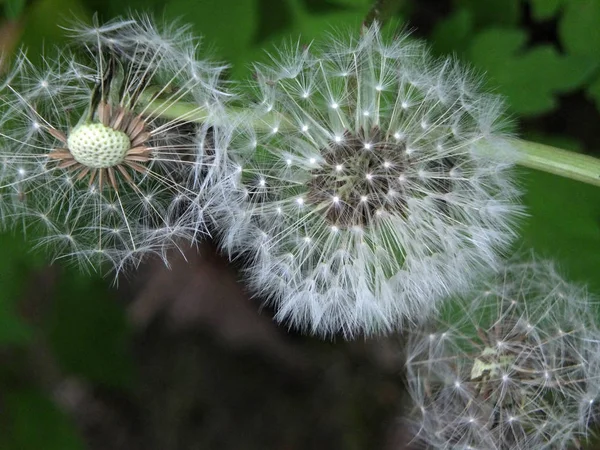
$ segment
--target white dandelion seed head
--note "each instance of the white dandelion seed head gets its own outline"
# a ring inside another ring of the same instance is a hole
[[[463,88],[471,83],[469,73],[453,61],[440,75],[440,63],[429,56],[426,49],[403,36],[387,40],[374,25],[357,37],[330,40],[321,47],[286,46],[271,56],[273,63],[256,67],[255,97],[247,103],[259,105],[268,100],[282,118],[279,133],[273,136],[263,125],[273,119],[258,107],[254,118],[233,132],[229,151],[236,163],[248,168],[240,183],[250,194],[222,226],[223,246],[228,253],[254,255],[246,274],[256,293],[265,296],[276,306],[277,319],[317,334],[342,333],[347,336],[385,332],[425,319],[441,298],[471,286],[471,279],[495,264],[497,257],[515,238],[515,219],[519,213],[518,194],[510,179],[510,148],[502,145],[500,100]],[[265,247],[256,245],[255,229],[270,229],[270,235],[278,237]],[[269,187],[259,192],[251,185],[255,173],[268,174]],[[483,141],[498,150],[494,159],[476,150]],[[282,155],[292,155],[290,167],[272,163]],[[254,135],[259,143],[256,149],[248,150],[247,138]],[[313,238],[310,246],[303,245],[301,237],[308,232]],[[407,100],[413,107],[408,115],[401,106]],[[444,103],[439,100],[438,89],[444,89]],[[496,120],[498,127],[489,130],[488,124]],[[302,96],[309,89],[310,98]]]
[[[218,75],[223,67],[195,57],[199,46],[182,28],[159,30],[147,16],[88,27],[79,23],[72,31],[76,43],[67,50],[56,49],[55,56],[44,55],[42,67],[35,67],[21,52],[13,70],[1,81],[0,122],[4,133],[0,139],[0,205],[10,200],[10,214],[0,214],[3,226],[27,226],[54,258],[74,261],[86,269],[104,272],[108,267],[117,273],[152,253],[165,257],[167,248],[180,245],[206,231],[203,216],[204,204],[198,202],[198,193],[189,187],[205,184],[215,159],[222,158],[219,137],[207,125],[188,122],[196,111],[176,117],[162,118],[165,106],[180,101],[201,105],[204,115],[217,114],[226,95],[222,91]],[[160,86],[149,106],[144,90],[150,86]],[[204,142],[205,157],[199,156],[198,139]]]
[[[485,448],[502,450],[547,448],[556,449],[576,448],[587,435],[589,426],[598,419],[599,410],[591,405],[600,397],[598,382],[600,375],[600,330],[595,322],[598,315],[597,305],[588,295],[583,287],[565,282],[550,261],[533,261],[525,263],[508,263],[498,274],[470,293],[442,308],[438,317],[431,326],[435,333],[447,332],[450,338],[431,343],[431,328],[413,333],[408,339],[406,364],[408,390],[414,403],[412,420],[416,431],[415,440],[432,449]],[[478,427],[464,427],[470,417],[477,417]],[[455,379],[462,379],[460,392],[453,383]],[[503,342],[502,347],[495,346],[496,342]]]

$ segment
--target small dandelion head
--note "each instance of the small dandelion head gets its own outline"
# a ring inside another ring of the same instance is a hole
[[[278,319],[319,334],[342,333],[348,336],[384,332],[424,319],[442,297],[470,286],[472,277],[495,264],[496,256],[513,240],[518,195],[506,170],[510,165],[510,149],[498,135],[502,108],[499,99],[468,88],[472,76],[454,61],[437,61],[429,56],[426,49],[403,34],[387,40],[375,24],[357,38],[331,39],[319,47],[287,46],[271,57],[272,64],[256,66],[255,96],[249,103],[258,105],[254,115],[231,134],[230,155],[244,169],[235,180],[236,187],[248,193],[222,227],[223,245],[228,252],[255,255],[248,273],[252,287],[275,303]],[[271,241],[257,249],[255,232],[268,228]],[[496,159],[477,150],[484,142],[497,148]],[[258,173],[269,179],[266,189],[258,189],[253,183]],[[304,245],[301,236],[311,236],[311,246]],[[277,125],[277,135],[270,132]],[[264,104],[272,107],[265,113]]]
[[[600,331],[594,323],[598,311],[582,287],[566,283],[547,260],[508,264],[497,276],[454,304],[442,309],[435,331],[448,330],[452,338],[432,345],[429,336],[431,331],[416,333],[410,338],[407,350],[407,371],[409,392],[415,403],[415,426],[419,427],[417,439],[433,448],[462,448],[465,444],[477,448],[492,448],[501,450],[535,448],[570,448],[587,436],[589,424],[598,419],[598,410],[590,407],[590,401],[598,398],[597,381],[600,374]],[[481,427],[465,429],[464,424],[469,417],[477,417]],[[452,378],[464,380],[459,393],[452,384]],[[427,421],[423,419],[421,408],[425,409]],[[515,297],[522,300],[514,304]]]
[[[151,253],[165,254],[165,249],[191,238],[204,229],[196,194],[188,187],[206,172],[207,150],[202,158],[198,158],[197,139],[201,135],[208,147],[212,141],[208,126],[190,123],[186,115],[163,117],[165,106],[177,101],[201,102],[207,114],[219,108],[222,95],[218,83],[219,67],[191,58],[198,45],[178,30],[179,41],[172,41],[168,30],[160,34],[148,18],[114,20],[107,24],[73,30],[77,37],[75,46],[66,50],[58,50],[55,57],[46,56],[42,68],[34,67],[22,54],[16,71],[4,85],[1,112],[5,133],[2,138],[0,157],[4,164],[0,177],[0,192],[22,192],[14,203],[14,213],[5,222],[39,227],[40,243],[49,246],[56,258],[72,258],[93,270],[103,270],[101,265],[107,262],[118,271]]]

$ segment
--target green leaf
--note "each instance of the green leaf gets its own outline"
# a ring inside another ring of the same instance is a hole
[[[473,15],[475,23],[477,27],[502,26],[509,26],[516,25],[520,19],[520,13],[521,9],[520,0],[455,0],[456,8],[462,8],[470,10]]]
[[[84,450],[85,447],[75,428],[69,419],[45,396],[38,392],[30,390],[23,390],[16,392],[10,392],[3,396],[3,409],[6,413],[6,417],[1,420],[2,430],[0,434],[0,447],[4,449],[25,450]]]
[[[301,21],[297,25],[296,29],[292,31],[292,35],[296,35],[300,34],[303,38],[309,41],[322,39],[329,34],[339,32],[348,34],[348,30],[360,30],[362,22],[368,11],[368,7],[361,11],[345,11],[320,15],[312,15],[303,17]]]
[[[527,39],[526,33],[522,30],[509,28],[492,28],[475,36],[470,47],[470,56],[472,61],[478,65],[492,72],[502,73],[502,70],[507,59],[511,59],[516,52],[524,45]]]
[[[354,7],[363,8],[369,9],[376,0],[329,0],[329,3],[340,5],[342,6],[354,8]],[[398,3],[401,3],[405,0],[394,0]],[[314,2],[316,1],[319,2],[323,0],[312,0]]]
[[[564,13],[559,24],[559,34],[563,45],[567,52],[572,54],[588,56],[596,59],[600,59],[600,0],[570,0],[565,3],[565,8]]]
[[[239,64],[233,68],[234,77],[239,79],[247,77],[252,69],[250,64],[254,62],[266,62],[270,61],[266,51],[276,54],[276,49],[281,47],[282,42],[294,42],[298,40],[308,45],[314,40],[327,39],[329,35],[339,33],[343,37],[349,35],[349,33],[360,29],[362,22],[368,11],[368,4],[362,10],[356,8],[350,11],[340,11],[324,14],[310,14],[303,9],[301,3],[297,0],[290,0],[294,5],[293,20],[289,28],[273,34],[266,40],[255,46],[244,55],[246,64]],[[391,22],[388,26],[395,26]]]
[[[28,325],[17,315],[12,307],[8,303],[0,302],[0,347],[7,345],[17,345],[26,343],[32,337],[32,331]]]
[[[533,247],[539,255],[556,259],[570,280],[587,283],[593,292],[600,295],[600,280],[598,276],[598,267],[600,267],[600,189],[583,183],[536,171],[527,171],[523,177],[526,191],[525,201],[529,215],[522,230],[522,242],[525,247]]]
[[[30,251],[30,246],[21,237],[8,233],[1,233],[0,238],[0,290],[0,344],[12,345],[25,343],[31,336],[31,329],[16,313],[17,302],[22,294],[28,280],[35,269],[41,267],[43,259],[40,255]]]
[[[557,14],[559,9],[562,4],[562,0],[529,0],[532,8],[532,14],[533,18],[537,21],[542,21],[550,19]]]
[[[6,19],[11,20],[15,20],[19,18],[22,14],[25,6],[25,0],[4,0],[4,10]]]
[[[207,56],[213,54],[217,58],[235,65],[243,63],[247,60],[245,56],[253,44],[258,32],[258,0],[201,0],[171,0],[165,3],[161,0],[132,0],[125,2],[121,0],[108,0],[110,12],[114,15],[121,14],[128,14],[131,10],[148,11],[161,11],[161,18],[167,25],[170,21],[177,20],[180,25],[192,25],[191,30],[195,36],[202,37],[201,55]]]
[[[471,11],[467,9],[458,9],[445,19],[438,22],[432,32],[431,38],[431,42],[435,51],[439,54],[443,55],[458,51],[462,51],[466,49],[468,45],[470,37],[473,31],[473,17]]]
[[[279,0],[258,0],[258,17],[257,32],[255,35],[254,43],[256,44],[267,40],[274,35],[287,29],[291,26],[294,20],[294,11],[289,2],[283,2]]]
[[[588,97],[595,101],[597,109],[599,109],[600,111],[600,76],[598,76],[591,82],[587,88],[586,92]]]
[[[47,326],[49,339],[55,356],[63,370],[83,377],[92,382],[119,387],[127,387],[132,379],[133,368],[128,350],[129,330],[123,307],[116,302],[105,281],[76,273],[62,276],[55,299],[55,308]]]
[[[29,58],[36,63],[40,61],[45,47],[54,45],[59,46],[67,40],[65,30],[56,24],[67,24],[67,17],[80,17],[89,20],[90,17],[81,0],[36,0],[28,9],[27,13],[24,17],[25,21],[25,25],[23,28],[22,42],[27,47]]]
[[[473,63],[486,71],[490,82],[500,93],[507,97],[511,109],[521,115],[536,115],[553,110],[556,106],[556,95],[574,90],[581,86],[599,66],[598,62],[584,57],[559,54],[554,47],[547,45],[540,45],[527,50],[522,50],[527,38],[523,31],[516,29],[491,29],[477,35],[472,42],[469,53]]]
[[[244,55],[253,43],[257,30],[258,16],[257,2],[253,0],[204,0],[200,2],[196,0],[171,0],[166,4],[165,11],[166,18],[183,18],[182,22],[192,24],[196,35],[203,36],[205,44],[215,49],[219,57],[233,64],[239,64],[245,60]],[[141,6],[145,7],[143,1]]]

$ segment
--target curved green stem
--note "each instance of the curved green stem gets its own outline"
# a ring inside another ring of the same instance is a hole
[[[569,151],[534,142],[511,138],[508,141],[511,147],[517,151],[517,163],[522,166],[539,170],[594,185],[600,186],[600,159],[587,155]],[[169,119],[201,123],[210,120],[215,127],[220,125],[217,119],[210,116],[205,108],[194,104],[181,102],[173,103],[168,103],[158,99],[153,99],[146,105],[145,114],[156,115]],[[273,111],[270,116],[263,116],[260,123],[254,123],[255,127],[267,130],[276,123],[281,131],[290,126],[289,122],[279,113]],[[229,117],[244,119],[245,111],[241,108],[229,108]]]
[[[580,181],[593,185],[600,186],[600,159],[587,155],[573,152],[534,142],[517,139],[510,139],[510,144],[517,151],[518,157],[517,163],[522,166],[539,170]]]
[[[146,103],[140,102],[144,107],[143,114],[151,116],[157,116],[166,119],[184,122],[201,123],[209,122],[210,125],[217,126],[222,125],[218,118],[210,114],[205,107],[190,103],[182,102],[176,102],[168,103],[159,99],[154,99]],[[270,114],[262,114],[260,123],[253,124],[257,129],[268,130],[275,124],[279,124],[281,130],[285,130],[287,122],[284,116],[274,111]],[[247,113],[243,108],[228,107],[227,115],[229,120],[233,122],[238,122],[243,120]]]

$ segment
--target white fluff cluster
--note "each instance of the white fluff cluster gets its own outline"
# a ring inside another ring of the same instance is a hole
[[[321,335],[340,332],[347,336],[389,331],[426,317],[441,298],[470,286],[471,279],[495,263],[500,251],[513,241],[517,191],[506,173],[512,156],[498,133],[503,106],[497,97],[480,93],[471,73],[453,60],[434,60],[422,45],[411,42],[405,34],[386,39],[375,24],[357,38],[331,39],[318,49],[292,45],[281,47],[269,65],[257,65],[253,113],[232,125],[230,149],[236,173],[229,190],[239,192],[243,202],[223,201],[219,212],[222,246],[230,253],[250,256],[247,274],[255,291],[271,299],[280,320]]]
[[[198,44],[183,27],[158,30],[146,17],[135,20],[116,20],[101,26],[87,27],[77,26],[72,47],[57,51],[57,57],[45,59],[40,69],[21,54],[10,75],[1,85],[0,118],[0,225],[35,228],[41,245],[47,246],[55,257],[73,259],[85,267],[96,270],[106,262],[118,272],[127,264],[137,264],[143,256],[153,252],[163,256],[166,249],[204,232],[203,217],[205,205],[196,201],[210,162],[198,152],[198,139],[209,132],[210,128],[190,122],[198,115],[207,117],[219,109],[224,96],[218,81],[223,67],[198,58]],[[180,102],[196,105],[183,114],[171,110]]]
[[[457,303],[448,304],[431,330],[413,334],[409,339],[407,350],[407,368],[408,389],[414,403],[413,419],[417,429],[416,440],[428,449],[467,450],[514,450],[569,449],[580,448],[580,440],[586,436],[588,426],[598,414],[597,404],[600,396],[600,332],[595,322],[598,314],[584,288],[564,281],[550,262],[533,262],[510,265],[492,280]]]

